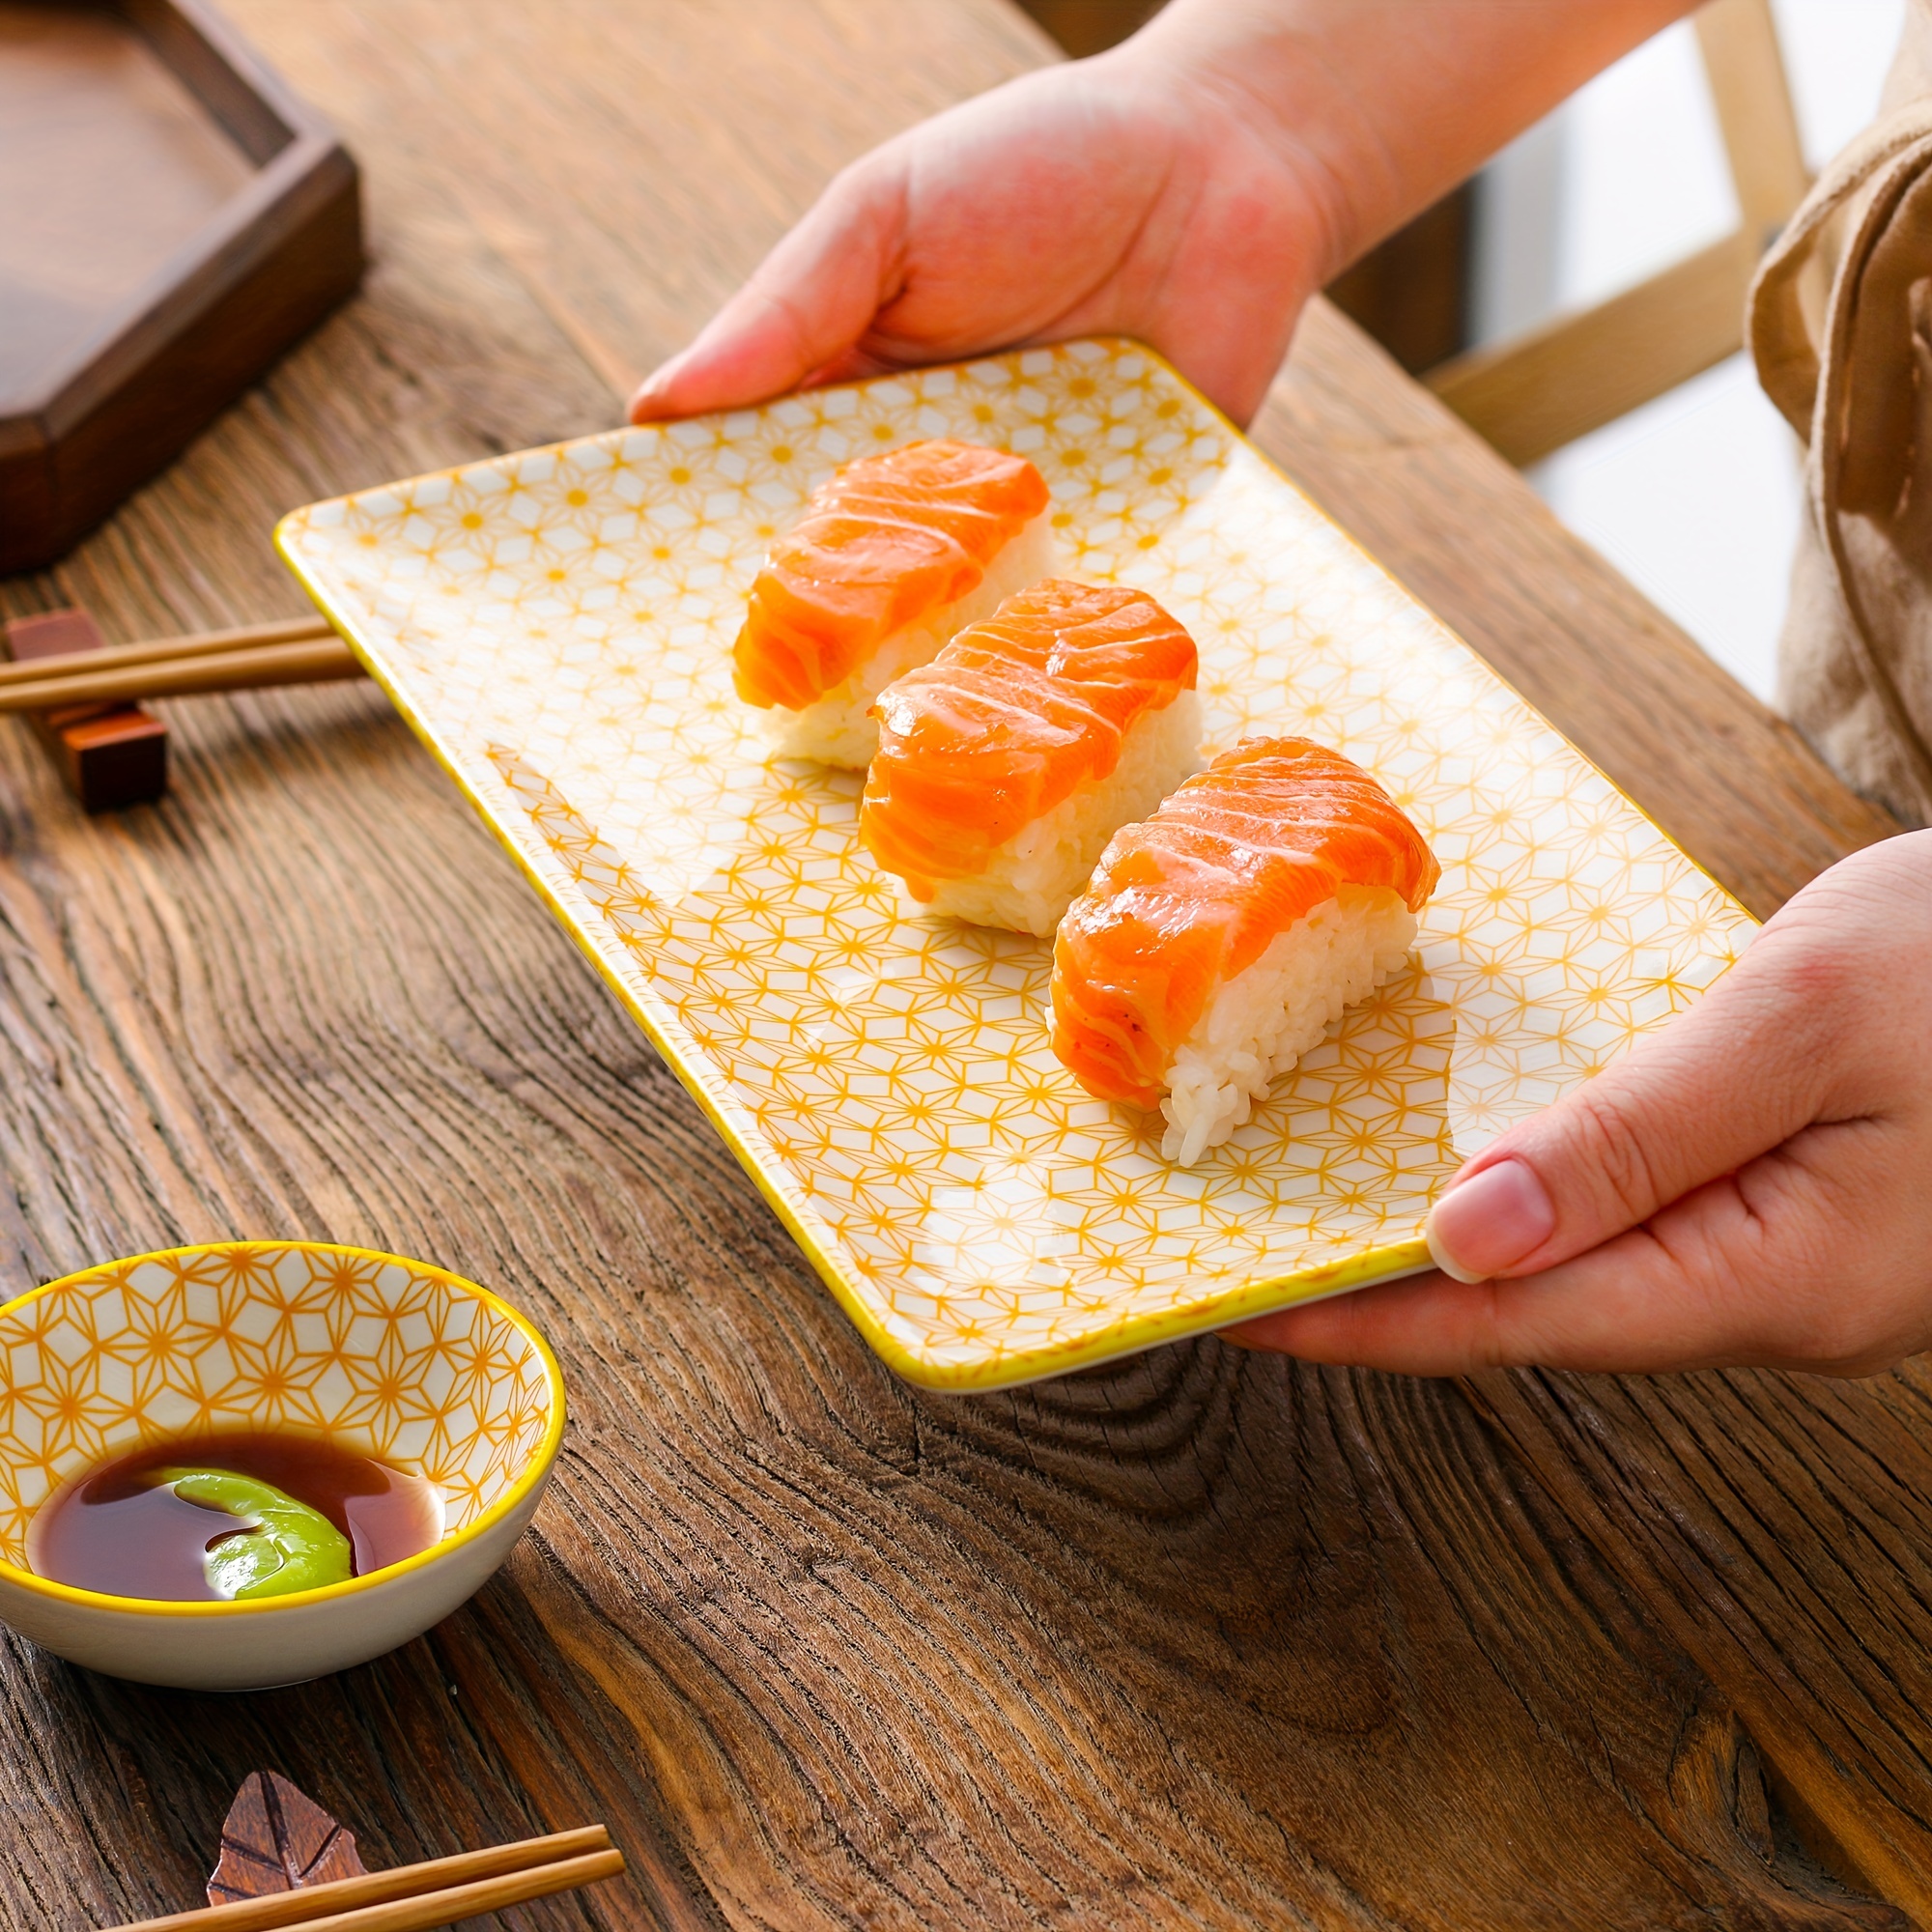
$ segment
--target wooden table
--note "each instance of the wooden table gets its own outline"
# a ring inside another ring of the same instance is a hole
[[[1632,1380],[1521,1374],[1456,1385],[1303,1368],[1200,1341],[1017,1394],[952,1400],[902,1387],[868,1355],[688,1098],[374,689],[334,688],[179,703],[172,800],[114,820],[81,820],[23,729],[0,731],[0,1283],[11,1293],[103,1257],[223,1235],[327,1236],[429,1257],[502,1290],[544,1323],[569,1377],[575,1417],[554,1488],[508,1569],[465,1610],[390,1659],[300,1690],[216,1701],[110,1683],[0,1639],[0,1897],[9,1928],[84,1928],[193,1902],[229,1796],[251,1768],[277,1767],[354,1825],[373,1864],[602,1818],[632,1857],[632,1879],[525,1912],[531,1926],[1822,1927],[1932,1921],[1932,1381],[1919,1366],[1858,1386],[1750,1373]],[[281,509],[400,473],[610,425],[616,383],[682,341],[838,163],[895,128],[1048,56],[1005,0],[229,0],[267,55],[342,127],[366,166],[376,265],[366,292],[57,573],[0,586],[8,612],[81,601],[124,638],[300,610],[266,540]],[[1749,903],[1764,912],[1837,855],[1890,829],[1538,506],[1523,485],[1330,311],[1316,310],[1257,430],[1264,445]]]

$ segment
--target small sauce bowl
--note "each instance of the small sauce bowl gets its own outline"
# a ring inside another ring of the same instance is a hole
[[[360,1249],[310,1242],[225,1242],[161,1252],[91,1266],[0,1307],[0,1620],[56,1655],[109,1675],[190,1690],[244,1690],[305,1681],[383,1655],[429,1628],[466,1601],[502,1562],[533,1513],[559,1449],[566,1411],[560,1373],[543,1338],[523,1316],[482,1288],[427,1264]],[[26,1566],[27,1531],[37,1510],[62,1485],[114,1458],[175,1436],[268,1427],[328,1438],[436,1483],[445,1501],[442,1540],[400,1563],[326,1587],[245,1602],[174,1602],[103,1594],[43,1578]]]

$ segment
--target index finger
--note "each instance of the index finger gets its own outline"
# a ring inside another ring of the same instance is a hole
[[[878,312],[895,294],[904,221],[904,177],[888,151],[868,157],[841,174],[688,347],[648,377],[630,401],[630,421],[641,423],[751,405],[790,391],[853,352]]]

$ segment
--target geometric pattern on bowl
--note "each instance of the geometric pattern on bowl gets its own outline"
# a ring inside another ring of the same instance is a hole
[[[28,1523],[49,1492],[102,1461],[171,1436],[232,1427],[286,1429],[325,1439],[428,1478],[444,1496],[446,1539],[485,1513],[530,1465],[552,1419],[544,1355],[502,1307],[438,1268],[358,1251],[280,1242],[183,1250],[93,1267],[0,1307],[0,1561],[25,1569]]]
[[[731,414],[616,433],[491,460],[309,507],[285,521],[276,539],[295,571],[497,831],[725,1136],[867,1339],[904,1376],[940,1388],[990,1387],[1053,1373],[1425,1264],[1418,1228],[1441,1180],[1507,1125],[1561,1095],[1690,1002],[1727,968],[1755,929],[1749,917],[1435,618],[1357,548],[1157,356],[1133,343],[1091,340],[817,391]],[[903,902],[855,840],[858,776],[770,755],[758,718],[732,696],[729,648],[765,547],[836,464],[923,436],[961,436],[1028,454],[1048,478],[1064,575],[1148,589],[1196,637],[1210,751],[1254,730],[1300,732],[1371,768],[1420,825],[1444,867],[1408,969],[1346,1018],[1222,1148],[1188,1171],[1160,1160],[1155,1121],[1085,1095],[1047,1047],[1045,944],[929,918]]]

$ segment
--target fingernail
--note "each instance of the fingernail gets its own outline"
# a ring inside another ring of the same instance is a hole
[[[1471,1283],[1488,1280],[1534,1251],[1553,1234],[1556,1214],[1546,1188],[1531,1168],[1521,1160],[1506,1157],[1453,1187],[1435,1204],[1425,1224],[1424,1235],[1435,1264],[1455,1280]]]
[[[681,354],[663,364],[640,383],[630,399],[629,409],[633,413],[656,402],[668,386],[678,365],[684,359]]]

